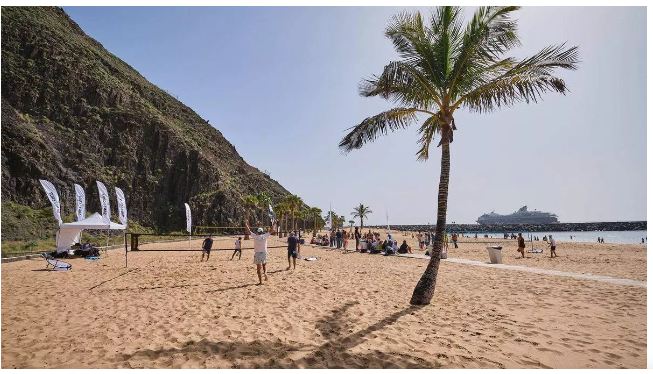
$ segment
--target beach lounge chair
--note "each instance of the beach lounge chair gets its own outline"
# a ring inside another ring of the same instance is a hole
[[[52,270],[59,271],[64,271],[72,269],[72,265],[68,263],[59,260],[53,257],[46,253],[43,253],[42,255],[46,261],[46,269],[50,266],[52,266]]]

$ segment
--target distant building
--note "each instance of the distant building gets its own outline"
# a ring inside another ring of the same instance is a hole
[[[559,223],[557,215],[550,213],[535,211],[528,211],[527,206],[523,206],[517,211],[511,214],[503,215],[494,212],[483,214],[477,219],[477,223],[482,225],[505,224],[542,224]]]

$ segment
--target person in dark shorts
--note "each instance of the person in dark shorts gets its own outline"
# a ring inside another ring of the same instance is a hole
[[[291,266],[291,256],[292,258],[292,266],[294,271],[296,265],[296,261],[298,253],[299,240],[296,236],[294,232],[291,232],[287,240],[288,245],[287,249],[288,253],[288,268],[285,270],[290,270]]]
[[[556,249],[556,242],[553,238],[552,235],[549,235],[549,242],[550,248],[551,258],[556,257],[557,257],[557,255],[555,251]]]
[[[206,261],[210,260],[209,259],[210,254],[213,242],[212,235],[208,235],[210,236],[204,239],[202,246],[202,255],[201,262],[204,261],[204,256],[206,253]]]
[[[518,252],[520,252],[523,259],[524,257],[525,259],[525,243],[524,238],[523,238],[521,233],[519,233],[518,236],[517,240],[518,242]]]
[[[241,248],[242,244],[241,237],[238,237],[234,244],[235,248],[231,258],[232,261],[234,257],[238,252],[239,257],[239,261],[240,259],[242,254],[242,250]]]

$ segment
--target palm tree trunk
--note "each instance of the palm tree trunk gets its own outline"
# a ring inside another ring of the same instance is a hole
[[[362,235],[363,229],[363,217],[361,217],[361,223],[360,227],[361,233]]]
[[[436,235],[431,254],[431,258],[425,271],[415,287],[410,303],[412,305],[426,305],[430,303],[435,291],[436,280],[440,263],[440,255],[442,247],[446,224],[446,217],[450,168],[450,153],[448,141],[443,141],[442,145],[441,170],[438,195],[438,205],[436,229]]]

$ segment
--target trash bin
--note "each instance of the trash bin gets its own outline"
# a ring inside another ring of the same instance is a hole
[[[443,259],[447,259],[448,255],[448,253],[446,252],[448,252],[446,248],[442,248],[441,252],[440,253],[440,258]]]
[[[502,263],[502,258],[501,251],[502,247],[497,245],[493,246],[490,246],[486,247],[488,251],[490,259],[490,262],[494,264],[498,264]]]

